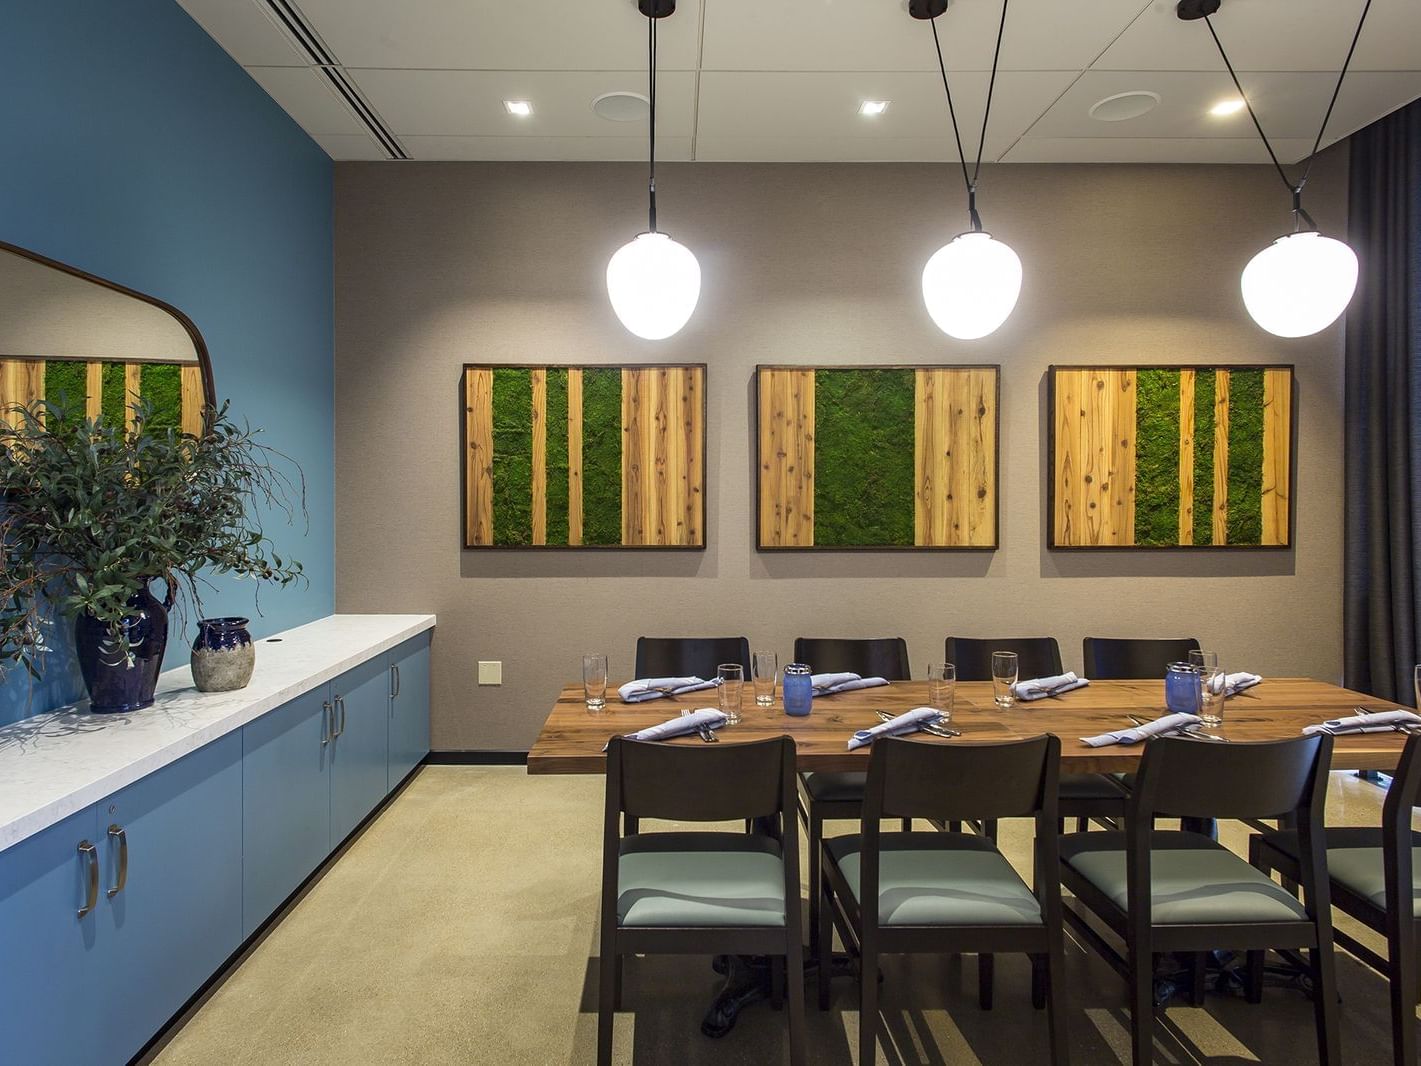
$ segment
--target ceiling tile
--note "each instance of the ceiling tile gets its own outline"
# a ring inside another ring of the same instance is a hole
[[[367,135],[341,134],[339,135],[318,135],[313,138],[326,153],[334,160],[388,160],[389,156],[374,139]]]
[[[646,159],[647,147],[646,139],[637,137],[449,136],[416,136],[401,137],[401,142],[412,159],[430,161],[641,161]],[[691,157],[691,141],[684,136],[657,139],[657,156],[660,161],[689,161]]]
[[[396,134],[429,136],[574,137],[646,137],[646,122],[617,123],[602,118],[592,111],[592,100],[604,93],[621,90],[645,92],[645,86],[635,76],[622,72],[491,71],[415,71],[350,68],[349,75]],[[694,118],[694,75],[687,72],[665,72],[658,77],[658,135],[691,137]],[[534,113],[525,119],[509,115],[503,100],[529,100]]]
[[[1225,0],[1211,21],[1236,70],[1296,71],[1334,71],[1340,70],[1366,0]],[[1095,69],[1162,70],[1215,70],[1224,67],[1206,25],[1201,22],[1183,22],[1175,16],[1176,0],[1151,0],[1148,10],[1103,54]],[[1374,0],[1352,63],[1352,70],[1415,70],[1421,51],[1421,4],[1414,0]]]
[[[365,127],[357,120],[320,71],[314,68],[270,67],[248,67],[248,73],[312,136],[339,134],[365,134]]]
[[[646,22],[633,0],[563,0],[557,2],[521,0],[300,0],[300,7],[342,65],[418,69],[539,70],[643,70],[647,69]],[[696,68],[701,0],[680,0],[677,12],[658,26],[658,65],[664,70]]]
[[[1085,138],[1042,138],[1024,138],[1008,151],[1002,161],[1006,163],[1177,163],[1203,164],[1268,164],[1268,157],[1258,138]],[[1298,159],[1311,148],[1311,140],[1285,140],[1274,143],[1281,157]],[[1280,197],[1286,198],[1286,191],[1280,187]]]
[[[938,69],[930,26],[910,16],[902,0],[707,0],[703,64],[706,70],[906,71]],[[1092,0],[1085,4],[1070,4],[1057,0],[1016,0],[1010,6],[1003,38],[1001,70],[1078,70],[1090,64],[1140,12],[1149,0]],[[936,21],[949,70],[990,70],[1002,9],[1002,0],[959,0]]]
[[[299,66],[305,63],[304,57],[286,35],[254,0],[179,0],[180,4],[199,25],[242,65]]]

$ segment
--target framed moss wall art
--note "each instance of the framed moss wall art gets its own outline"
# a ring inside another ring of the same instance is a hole
[[[467,548],[592,548],[703,549],[705,545],[705,364],[617,366],[519,365],[465,365],[461,384],[463,544]]]
[[[1048,482],[1049,548],[1060,549],[1290,548],[1294,442],[1293,417],[1293,367],[1284,365],[1143,367],[1093,366],[1051,367],[1048,386],[1050,475]]]
[[[998,545],[998,366],[759,366],[756,373],[757,445],[757,547],[761,550],[993,550]]]
[[[203,432],[206,395],[202,367],[196,363],[186,364],[146,361],[121,361],[18,357],[0,359],[0,417],[13,422],[13,416],[7,413],[12,406],[27,406],[43,399],[52,402],[66,401],[71,417],[77,421],[87,418],[125,425],[131,431],[135,423],[136,405],[141,400],[149,404],[149,427],[171,428],[197,436]]]

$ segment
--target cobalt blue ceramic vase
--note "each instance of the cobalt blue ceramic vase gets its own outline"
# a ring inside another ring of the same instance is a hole
[[[130,612],[119,622],[129,643],[129,653],[126,657],[111,635],[107,624],[86,613],[76,618],[75,633],[77,658],[90,698],[90,711],[101,714],[137,711],[152,705],[168,637],[168,609],[172,603],[163,604],[153,596],[146,581],[139,591],[130,597],[126,604]]]
[[[191,666],[195,684],[199,691],[210,692],[234,691],[243,688],[250,682],[254,666],[254,646],[248,629],[249,619],[240,617],[222,617],[198,621],[198,634],[192,649]]]

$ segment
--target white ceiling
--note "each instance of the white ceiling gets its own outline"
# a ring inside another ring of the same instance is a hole
[[[645,157],[646,122],[609,122],[592,113],[592,99],[613,90],[646,91],[646,23],[631,0],[275,0],[299,12],[367,104],[411,158],[419,160],[633,160]],[[956,158],[929,27],[907,15],[906,0],[680,0],[677,13],[659,25],[658,157],[673,160],[814,161],[936,161]],[[1267,158],[1244,111],[1222,120],[1206,114],[1212,103],[1235,94],[1204,24],[1179,22],[1169,0],[1011,0],[985,150],[987,161],[1257,163]],[[1270,138],[1285,162],[1297,161],[1310,149],[1365,0],[1227,0],[1213,21]],[[270,12],[270,0],[178,0],[335,159],[385,159],[387,154]],[[1421,95],[1421,1],[1375,0],[1324,140],[1330,144]],[[975,153],[1002,0],[954,0],[938,23],[968,155]],[[1096,100],[1130,90],[1152,90],[1162,99],[1155,111],[1123,122],[1100,122],[1087,115]],[[863,99],[891,100],[887,113],[871,119],[857,114]],[[521,119],[505,112],[504,99],[531,100],[535,114]]]

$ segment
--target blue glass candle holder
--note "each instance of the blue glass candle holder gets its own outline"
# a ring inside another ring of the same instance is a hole
[[[783,699],[786,714],[801,717],[810,715],[812,705],[812,685],[811,668],[806,664],[791,663],[784,668],[782,685]]]
[[[1174,713],[1198,714],[1201,706],[1201,679],[1195,668],[1189,663],[1174,663],[1169,666],[1165,679],[1164,692],[1166,709]]]

